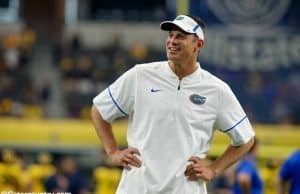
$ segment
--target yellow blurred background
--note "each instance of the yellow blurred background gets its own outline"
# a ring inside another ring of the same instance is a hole
[[[5,146],[13,146],[18,148],[31,147],[35,147],[53,149],[65,148],[80,149],[84,148],[91,149],[100,149],[102,145],[98,138],[90,120],[66,119],[62,120],[28,119],[2,118],[0,121],[1,130],[0,131],[0,145]],[[269,157],[283,158],[287,157],[292,152],[300,146],[300,126],[292,125],[261,125],[255,124],[254,128],[261,143],[260,152],[259,156],[262,158],[271,158]],[[229,138],[225,135],[218,131],[216,131],[216,135],[213,140],[212,148],[208,155],[218,155],[224,151],[229,142]],[[126,138],[127,120],[120,120],[113,123],[114,134],[116,135],[117,142],[121,147],[126,145]]]

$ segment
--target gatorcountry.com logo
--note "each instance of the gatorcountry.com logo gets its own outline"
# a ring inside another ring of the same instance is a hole
[[[278,22],[286,12],[290,4],[290,0],[229,0],[208,0],[208,5],[217,18],[223,22],[228,24],[241,25],[272,25]]]

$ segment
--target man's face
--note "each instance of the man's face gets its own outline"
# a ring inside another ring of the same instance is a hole
[[[171,29],[167,38],[166,43],[166,48],[167,58],[172,61],[176,63],[180,63],[189,62],[190,60],[194,60],[196,56],[197,57],[199,49],[199,45],[198,42],[199,40],[195,35],[186,33],[181,30],[178,28],[174,27],[174,29]]]

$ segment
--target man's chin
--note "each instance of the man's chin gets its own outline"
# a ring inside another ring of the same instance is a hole
[[[168,60],[175,61],[179,60],[179,57],[177,56],[171,55],[166,56],[168,57]]]

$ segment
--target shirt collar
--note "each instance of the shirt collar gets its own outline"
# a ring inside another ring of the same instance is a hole
[[[201,66],[199,62],[197,62],[198,68],[192,73],[184,77],[183,80],[193,80],[197,78],[200,78]],[[176,78],[178,81],[178,77],[177,76],[173,71],[169,65],[168,60],[165,64],[165,71],[167,74],[169,76],[173,78]]]

